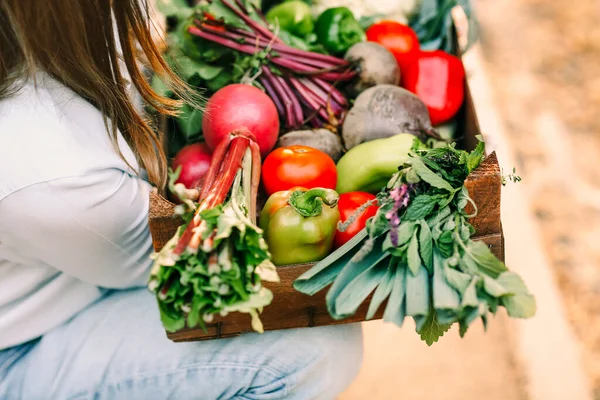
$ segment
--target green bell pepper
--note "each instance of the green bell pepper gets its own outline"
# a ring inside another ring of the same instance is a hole
[[[301,0],[292,0],[275,6],[268,11],[266,17],[269,22],[274,25],[278,24],[280,28],[292,34],[297,35],[302,37],[307,35],[313,31],[314,25],[313,18],[312,18],[310,6]]]
[[[339,195],[332,189],[317,188],[309,189],[296,187],[290,190],[277,192],[270,196],[260,214],[259,225],[264,230],[264,237],[268,244],[272,262],[276,265],[280,265],[306,263],[318,261],[324,258],[331,252],[334,238],[340,216],[337,206]]]
[[[350,10],[345,7],[334,7],[326,10],[318,17],[315,28],[315,32],[320,43],[330,52],[335,55],[343,55],[353,44],[366,40],[366,36],[364,31]]]
[[[374,140],[362,143],[349,150],[338,162],[336,167],[338,176],[336,191],[340,194],[357,191],[369,192],[376,194],[385,186],[394,174],[398,171],[398,167],[405,163],[409,158],[409,153],[416,137],[411,134],[403,133],[387,138]]]

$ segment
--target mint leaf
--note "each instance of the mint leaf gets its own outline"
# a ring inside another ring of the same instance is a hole
[[[402,222],[399,228],[398,233],[398,244],[401,245],[407,243],[412,238],[417,226],[416,222],[410,222]]]
[[[434,187],[452,192],[456,191],[449,183],[429,169],[423,162],[419,157],[411,158],[412,169],[418,174],[420,178]]]
[[[433,200],[431,196],[425,195],[419,195],[412,200],[409,205],[403,217],[403,219],[412,221],[426,218],[433,210],[437,203]]]
[[[509,316],[515,318],[528,318],[532,317],[536,314],[537,308],[536,301],[533,295],[529,294],[518,294],[514,295],[509,295],[501,298],[501,303],[506,309]]]
[[[436,311],[432,309],[426,319],[421,329],[416,332],[420,334],[421,340],[425,341],[429,347],[436,342],[450,329],[451,325],[444,325],[440,324],[437,318]]]
[[[446,266],[444,270],[446,279],[451,286],[462,294],[466,291],[472,279],[472,275],[458,271],[458,270],[448,266]]]
[[[484,288],[487,293],[494,297],[500,297],[505,295],[510,292],[504,288],[500,283],[486,275],[483,275]]]
[[[483,141],[479,141],[479,142],[475,149],[470,153],[466,157],[467,168],[469,173],[470,173],[479,166],[481,162],[485,156],[485,144]]]
[[[463,293],[463,297],[461,303],[461,307],[465,308],[468,307],[478,307],[479,303],[479,298],[478,300],[477,294],[476,285],[478,281],[478,277],[473,277],[471,281],[466,289]]]
[[[498,278],[499,274],[507,270],[506,266],[494,255],[485,243],[470,241],[466,246],[465,251],[465,255],[467,254],[477,263],[480,270],[494,278]]]
[[[501,298],[501,303],[507,310],[508,315],[515,318],[529,318],[534,316],[537,309],[536,300],[529,292],[522,278],[513,272],[505,272],[500,275],[497,281],[502,286],[510,293],[509,294]]]

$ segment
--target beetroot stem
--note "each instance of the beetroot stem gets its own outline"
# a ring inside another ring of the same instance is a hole
[[[280,116],[285,116],[285,109],[278,95],[270,81],[265,77],[260,77],[259,80],[261,84],[262,84],[266,91],[274,102]]]
[[[280,83],[273,74],[268,67],[264,66],[263,65],[262,70],[265,78],[269,80],[275,90],[283,102],[285,109],[284,115],[286,119],[286,126],[290,127],[295,125],[296,121],[295,116],[293,105],[293,101]]]
[[[226,0],[221,0],[222,5],[223,4],[232,11],[246,23],[248,27],[255,31],[259,35],[271,40],[277,41],[278,43],[282,40],[277,37],[270,31],[266,28],[262,26],[240,10],[235,7]]]

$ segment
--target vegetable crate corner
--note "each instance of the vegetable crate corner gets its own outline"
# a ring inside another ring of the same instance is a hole
[[[525,318],[535,315],[536,303],[522,279],[504,265],[504,243],[500,215],[501,188],[504,183],[495,153],[486,155],[449,11],[411,10],[408,24],[370,17],[365,11],[346,7],[312,8],[300,1],[278,2],[202,0],[192,5],[158,1],[159,8],[168,18],[166,60],[189,85],[206,88],[209,99],[204,111],[186,103],[180,116],[162,121],[172,168],[167,191],[151,193],[149,224],[155,250],[154,265],[148,286],[155,295],[167,336],[176,342],[225,338],[249,332],[349,323],[379,319],[402,326],[405,318],[413,318],[419,337],[430,345],[456,324],[462,337],[477,319],[487,325],[488,316],[504,308],[510,317]],[[163,95],[178,98],[156,75],[152,86]]]

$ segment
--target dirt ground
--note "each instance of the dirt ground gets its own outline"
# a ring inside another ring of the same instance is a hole
[[[518,163],[517,172],[523,179],[522,186],[529,196],[547,252],[563,293],[570,320],[582,345],[585,365],[593,384],[595,399],[600,399],[600,280],[600,170],[597,166],[600,153],[600,2],[594,0],[475,0],[480,27],[482,49],[501,113],[507,126]]]

